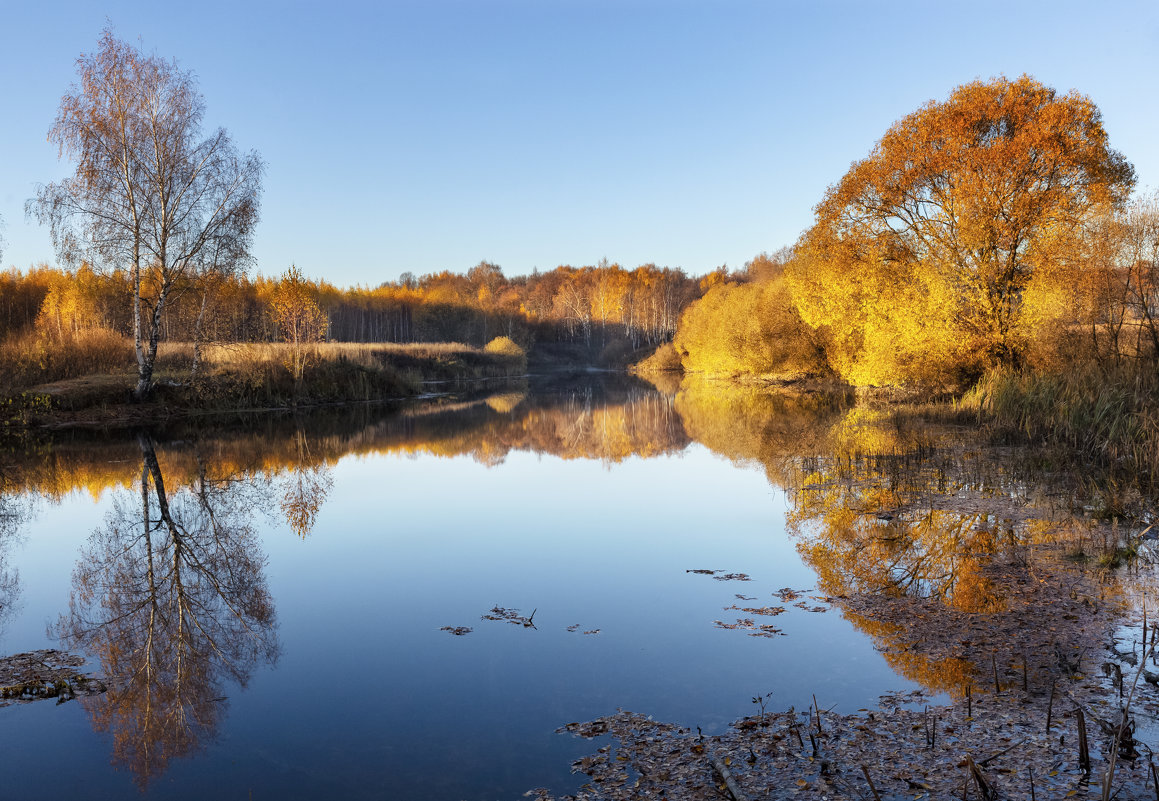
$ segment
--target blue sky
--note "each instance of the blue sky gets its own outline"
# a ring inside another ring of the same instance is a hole
[[[698,274],[791,243],[810,222],[814,203],[898,118],[972,78],[1029,73],[1060,90],[1078,89],[1100,105],[1112,144],[1133,162],[1143,185],[1159,186],[1159,2],[1064,3],[810,2],[487,0],[361,3],[245,2],[89,2],[4,3],[0,32],[0,211],[4,221],[4,264],[23,268],[54,257],[47,232],[24,220],[23,203],[42,184],[70,172],[45,137],[80,53],[92,50],[107,19],[119,34],[197,73],[212,124],[227,127],[240,147],[257,149],[268,164],[262,221],[253,244],[260,272],[276,275],[294,262],[307,274],[345,285],[375,285],[405,272],[464,271],[483,258],[500,264],[508,275],[607,258],[630,267],[649,261]]]

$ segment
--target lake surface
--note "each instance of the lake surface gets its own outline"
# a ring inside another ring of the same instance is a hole
[[[6,457],[0,524],[0,655],[51,647],[83,652],[110,692],[58,705],[49,700],[0,708],[1,798],[343,798],[514,799],[535,786],[570,793],[580,784],[569,765],[594,747],[555,729],[625,708],[710,733],[757,709],[752,699],[766,695],[769,709],[822,707],[854,712],[889,691],[946,690],[936,667],[885,658],[887,635],[843,614],[828,597],[878,581],[971,603],[985,589],[968,585],[972,544],[939,553],[935,538],[992,529],[993,514],[944,511],[914,529],[914,543],[876,558],[830,534],[888,522],[872,513],[899,503],[862,474],[887,477],[894,494],[906,488],[960,497],[968,490],[1024,507],[1038,490],[1000,469],[954,472],[938,461],[913,485],[901,473],[940,447],[894,427],[875,427],[873,414],[821,399],[780,399],[721,386],[666,395],[624,377],[596,376],[415,402],[396,408],[364,407],[250,421],[201,423],[175,430],[67,436]]]

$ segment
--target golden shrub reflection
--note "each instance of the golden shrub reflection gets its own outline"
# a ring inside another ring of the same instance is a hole
[[[1031,483],[1016,477],[1002,455],[971,440],[967,432],[931,422],[913,410],[846,405],[827,397],[783,395],[755,385],[685,379],[675,401],[686,430],[697,440],[734,461],[760,463],[772,484],[785,490],[790,501],[786,524],[804,561],[817,573],[820,592],[837,599],[845,617],[871,638],[894,670],[930,689],[959,695],[994,653],[1017,654],[1040,626],[1040,618],[1025,613],[1029,603],[1021,581],[1029,546],[1049,539],[1066,522],[1035,520],[1042,513],[1030,507],[1026,494]],[[937,647],[923,647],[920,639],[943,635]],[[1050,642],[1039,650],[1053,659]]]
[[[304,540],[311,532],[318,514],[333,484],[329,467],[324,463],[313,462],[310,458],[310,448],[305,432],[300,429],[295,432],[294,440],[297,448],[297,459],[289,465],[285,472],[284,487],[280,501],[280,507],[291,530]]]

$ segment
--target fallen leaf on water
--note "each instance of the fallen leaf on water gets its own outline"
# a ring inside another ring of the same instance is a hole
[[[733,580],[738,581],[752,581],[751,577],[745,573],[727,573],[720,575],[713,575],[714,580],[725,581]]]

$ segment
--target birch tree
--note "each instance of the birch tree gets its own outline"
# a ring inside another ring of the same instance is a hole
[[[64,96],[47,138],[59,147],[59,156],[76,163],[74,175],[40,188],[28,211],[51,230],[58,255],[68,264],[82,258],[111,270],[125,270],[132,279],[132,322],[138,370],[135,398],[144,399],[151,391],[164,310],[172,294],[214,272],[230,271],[246,264],[254,225],[258,222],[263,163],[256,152],[240,153],[224,128],[202,137],[205,103],[192,75],[175,64],[121,41],[106,28],[95,53],[82,55],[77,62],[78,80]]]

